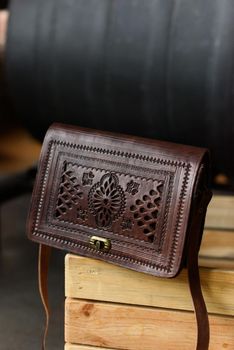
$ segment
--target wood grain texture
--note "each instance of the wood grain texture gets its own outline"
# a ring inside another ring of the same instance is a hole
[[[234,270],[234,231],[222,230],[214,230],[205,229],[200,250],[199,255],[199,266],[213,268],[218,268],[225,269]]]
[[[218,269],[229,270],[234,270],[234,260],[232,259],[216,258],[212,258],[212,257],[208,259],[204,257],[205,258],[201,257],[199,259],[199,265],[200,267],[213,268],[214,266]]]
[[[196,325],[194,313],[188,312],[167,310],[145,307],[140,307],[109,303],[91,302],[73,299],[67,299],[65,306],[65,336],[66,342],[77,343],[110,348],[130,350],[161,350],[186,350],[195,348],[196,336]],[[210,316],[211,341],[209,350],[234,349],[234,317]]]
[[[83,345],[71,344],[67,343],[66,345],[65,343],[65,349],[63,350],[103,350],[101,349],[106,350],[115,350],[113,349],[108,348],[104,348],[89,346]]]
[[[225,229],[234,229],[234,196],[222,195],[214,195],[208,207],[205,225],[206,228]]]
[[[74,255],[68,254],[65,260],[65,265],[66,269],[65,276],[65,292],[67,297],[104,301],[119,303],[152,306],[174,309],[187,310],[193,310],[192,300],[188,286],[187,275],[187,271],[183,270],[179,276],[173,279],[159,278],[116,266],[97,260],[79,257]],[[205,298],[209,312],[219,314],[234,315],[234,300],[233,296],[234,284],[234,271],[227,271],[208,269],[201,269],[201,279]]]
[[[234,261],[234,230],[232,231],[218,230],[211,230],[205,229],[204,233],[201,246],[200,251],[199,253],[200,257],[206,258],[233,259]]]

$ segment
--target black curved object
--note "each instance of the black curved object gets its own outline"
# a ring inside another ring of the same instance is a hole
[[[0,9],[6,9],[8,5],[8,0],[0,0]]]
[[[233,160],[234,142],[234,9],[233,1],[225,0],[99,0],[12,0],[10,7],[10,20],[7,44],[7,78],[18,112],[22,119],[37,136],[41,137],[51,122],[58,121],[92,127],[203,146],[207,146],[211,149],[215,173],[224,172],[228,175],[234,177],[234,164]]]

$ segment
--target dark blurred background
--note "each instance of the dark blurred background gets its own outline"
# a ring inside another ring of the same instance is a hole
[[[37,249],[25,236],[25,221],[42,141],[47,128],[54,121],[166,140],[210,148],[212,161],[211,186],[220,193],[232,195],[234,188],[234,17],[233,1],[227,0],[127,0],[0,0],[0,197],[1,229],[0,276],[1,280],[0,349],[39,349],[41,327],[43,316],[37,291],[36,271]],[[62,349],[63,339],[63,276],[59,272],[63,267],[63,254],[56,251],[51,272],[51,292],[53,296],[54,318],[50,339],[50,349]]]
[[[13,0],[8,3],[9,16],[7,20],[6,41],[2,58],[4,72],[2,79],[3,88],[1,94],[6,100],[2,104],[1,123],[8,117],[13,127],[16,120],[41,142],[47,128],[52,122],[57,121],[89,127],[138,135],[206,147],[210,149],[212,157],[212,180],[217,179],[226,184],[228,189],[233,188],[234,164],[232,156],[234,148],[234,70],[233,66],[234,48],[234,9],[232,1],[194,0],[147,0],[118,0],[59,0]],[[7,4],[3,1],[2,6]]]

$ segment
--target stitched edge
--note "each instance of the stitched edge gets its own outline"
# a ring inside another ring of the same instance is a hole
[[[156,251],[159,253],[162,247],[164,240],[167,220],[170,204],[172,193],[172,173],[174,178],[174,173],[166,170],[160,170],[156,173],[162,174],[166,174],[169,178],[168,196],[166,200],[165,213],[164,218],[164,222],[162,226],[162,231],[159,242],[157,245],[159,247],[145,248],[145,251],[151,252]],[[91,169],[97,171],[106,171],[103,169],[93,167],[89,167],[77,164],[70,161],[67,163],[79,168],[90,170]],[[132,237],[128,237],[128,239],[133,241],[134,246],[139,247],[143,250],[142,246],[136,243],[145,243],[145,241],[143,240],[136,239]],[[58,224],[54,223],[48,223],[48,226],[59,229],[64,229],[64,227]],[[54,208],[49,201],[48,212],[47,217],[52,217],[52,211]],[[143,180],[147,182],[149,181],[154,182],[155,180],[151,178],[142,177],[138,176],[134,178]],[[99,230],[90,226],[86,225],[79,224],[79,226],[83,226],[88,228],[92,228],[92,230]],[[129,174],[121,173],[116,171],[115,174],[120,175],[129,176]],[[58,222],[67,223],[71,223],[70,221],[62,220],[55,220]],[[70,228],[65,228],[71,232],[77,232],[77,230]],[[111,234],[116,236],[123,237],[116,232],[111,232]],[[121,162],[109,162],[112,163],[121,165]],[[136,166],[135,166],[132,168],[141,168]],[[90,158],[91,161],[94,158]],[[73,225],[77,225],[74,222]],[[89,157],[84,157],[87,158]]]
[[[161,158],[152,157],[129,152],[119,151],[90,146],[71,143],[58,140],[51,140],[49,143],[47,152],[43,165],[41,179],[39,187],[39,191],[40,195],[34,210],[33,213],[33,217],[32,236],[38,237],[63,244],[63,245],[90,251],[94,255],[94,250],[83,245],[76,243],[76,241],[68,238],[66,240],[60,237],[55,237],[48,233],[42,233],[38,230],[39,220],[41,213],[42,206],[49,169],[52,158],[53,145],[59,145],[65,147],[104,154],[114,155],[124,157],[142,160],[147,162],[178,167],[186,168],[185,174],[183,179],[183,183],[179,201],[176,224],[174,235],[169,261],[166,266],[161,264],[151,264],[147,261],[142,263],[141,259],[134,259],[115,254],[105,253],[108,256],[119,260],[130,261],[132,264],[145,266],[159,270],[163,270],[169,273],[172,269],[174,260],[175,260],[176,248],[178,244],[178,239],[181,226],[184,207],[184,200],[188,185],[188,180],[191,168],[191,164],[186,162],[166,160]],[[98,255],[104,255],[100,251]]]

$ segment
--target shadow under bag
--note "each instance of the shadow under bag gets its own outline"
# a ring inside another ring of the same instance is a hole
[[[197,320],[197,350],[207,350],[209,346],[209,324],[207,312],[201,289],[198,264],[198,253],[202,236],[207,206],[211,198],[211,193],[207,186],[210,165],[208,151],[205,149],[142,138],[93,130],[58,124],[54,124],[48,131],[44,141],[27,224],[27,231],[30,239],[40,244],[39,255],[39,281],[40,291],[47,318],[42,348],[44,349],[49,320],[47,281],[49,259],[51,247],[59,248],[73,253],[106,261],[121,266],[160,277],[169,278],[176,277],[183,267],[187,266],[189,283]]]

